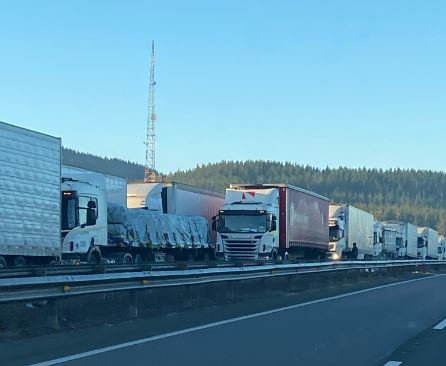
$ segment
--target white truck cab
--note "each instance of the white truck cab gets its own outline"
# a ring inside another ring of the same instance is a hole
[[[90,263],[97,263],[101,261],[100,247],[107,245],[107,205],[105,191],[105,177],[97,173],[81,173],[77,172],[73,173],[64,172],[61,185],[62,193],[62,253],[65,258],[83,258]]]
[[[278,220],[279,216],[279,192],[276,188],[256,190],[254,189],[247,190],[235,189],[226,189],[225,203],[214,223],[212,228],[217,230],[217,253],[222,256],[227,260],[234,259],[250,259],[254,260],[260,257],[277,257],[279,242]]]

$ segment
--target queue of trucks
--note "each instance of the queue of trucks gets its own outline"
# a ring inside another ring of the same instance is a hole
[[[102,262],[137,263],[148,261],[209,260],[216,258],[232,260],[283,259],[314,260],[371,259],[446,259],[446,239],[434,230],[399,221],[376,221],[372,214],[350,205],[330,203],[328,198],[313,192],[287,184],[232,184],[222,194],[174,182],[144,183],[128,183],[126,178],[108,175],[76,167],[61,165],[61,139],[0,122],[0,267],[33,264],[62,263],[75,261],[93,264]]]

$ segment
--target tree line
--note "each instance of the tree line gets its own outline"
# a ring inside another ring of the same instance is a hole
[[[423,170],[348,168],[318,168],[291,163],[285,163],[273,161],[223,161],[218,163],[199,165],[192,169],[167,174],[167,179],[221,192],[231,183],[283,183],[295,185],[329,197],[334,202],[351,204],[373,213],[378,220],[397,219],[413,223],[419,226],[429,226],[442,233],[446,233],[446,203],[444,199],[444,192],[446,188],[446,173]],[[105,173],[125,177],[132,181],[144,179],[144,169],[142,165],[114,158],[104,158],[64,148],[62,155],[64,164],[72,165]]]

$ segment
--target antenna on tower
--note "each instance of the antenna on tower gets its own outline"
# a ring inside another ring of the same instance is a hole
[[[155,161],[155,122],[157,117],[155,111],[155,84],[156,86],[155,77],[155,51],[154,42],[152,39],[152,49],[150,67],[149,95],[148,104],[147,134],[146,135],[146,156],[144,170],[144,182],[155,182],[156,178]]]

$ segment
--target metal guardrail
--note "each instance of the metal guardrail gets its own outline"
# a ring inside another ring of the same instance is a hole
[[[355,269],[372,271],[381,268],[416,266],[435,266],[446,265],[446,261],[396,260],[398,261],[365,261],[333,262],[290,264],[276,264],[256,266],[245,266],[233,268],[215,268],[180,270],[128,272],[78,275],[63,275],[0,279],[0,304],[12,302],[31,301],[99,293],[103,293],[119,291],[140,290],[154,288],[202,284],[214,282],[236,281],[285,275],[333,271],[343,271]]]
[[[264,265],[268,263],[292,263],[284,261],[277,262],[267,261],[214,261],[184,262],[162,262],[158,263],[154,262],[149,262],[138,264],[124,264],[108,263],[93,265],[84,264],[72,265],[56,265],[36,266],[8,267],[0,268],[0,279],[8,278],[21,277],[50,276],[65,275],[93,274],[108,273],[131,272],[170,270],[184,270],[195,269],[218,268],[236,267],[243,266],[257,266]]]

